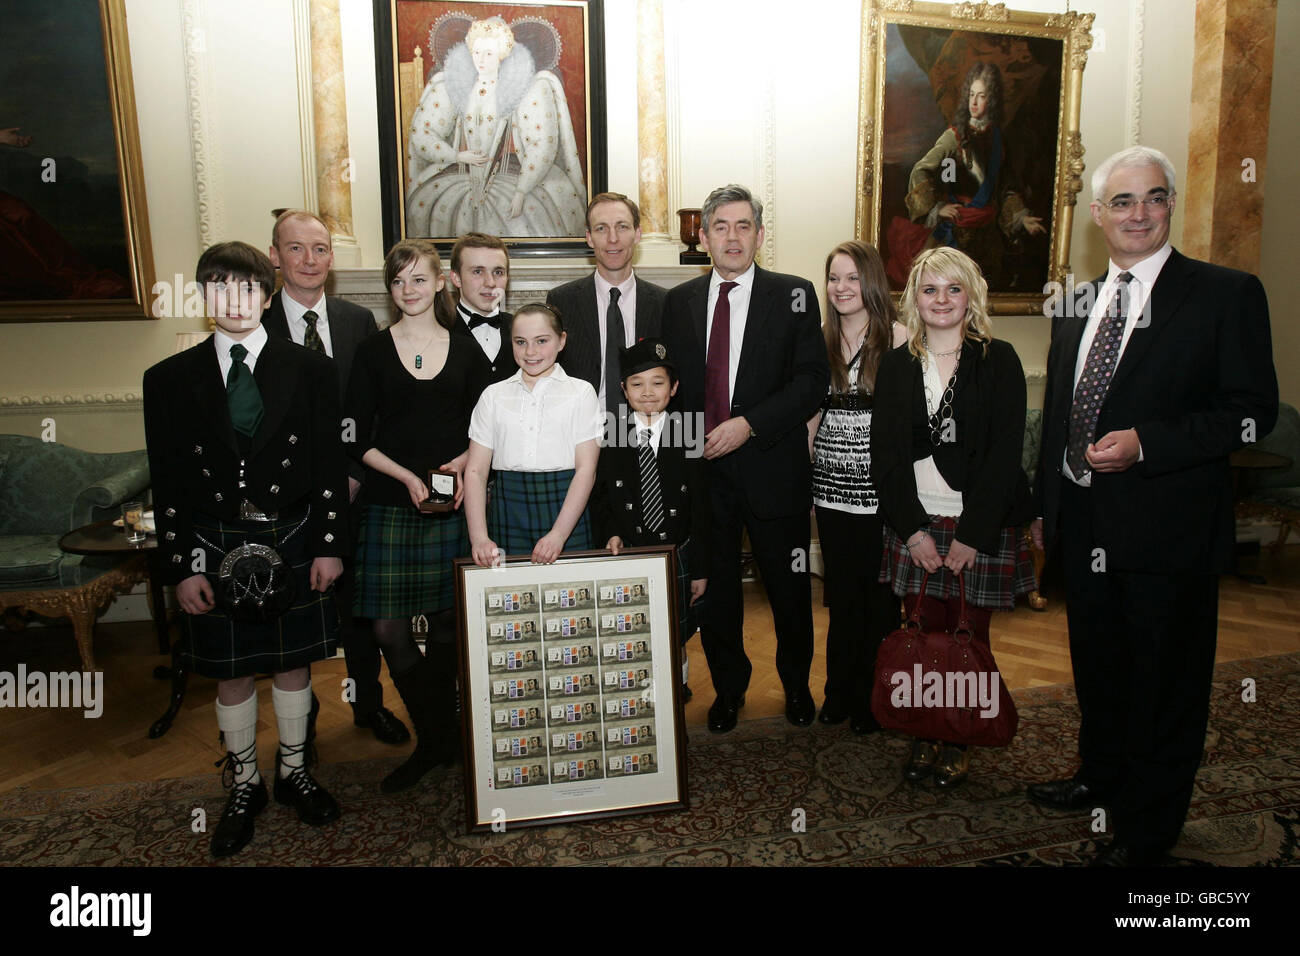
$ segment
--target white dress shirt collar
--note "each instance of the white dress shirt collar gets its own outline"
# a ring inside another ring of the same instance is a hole
[[[251,371],[255,371],[256,363],[268,339],[268,334],[261,324],[241,340],[235,340],[218,328],[214,333],[214,342],[220,369],[222,382],[226,382],[232,363],[230,352],[231,347],[237,344],[244,346],[248,353],[243,361]]]
[[[751,263],[750,267],[743,273],[731,280],[724,280],[715,268],[710,274],[710,283],[709,287],[710,297],[715,298],[720,284],[724,281],[734,281],[744,290],[747,296],[751,291],[756,273],[756,263]]]

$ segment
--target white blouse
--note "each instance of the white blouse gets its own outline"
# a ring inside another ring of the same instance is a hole
[[[933,455],[921,460],[915,461],[913,467],[919,501],[928,515],[954,517],[961,516],[963,508],[962,493],[951,488],[943,478],[934,461]],[[927,405],[927,415],[932,416],[938,412],[947,384],[940,379],[936,361],[924,361],[923,372],[926,387]]]
[[[605,428],[605,414],[591,385],[585,380],[569,377],[557,363],[549,375],[535,383],[531,392],[523,383],[521,370],[484,390],[471,416],[469,434],[471,440],[493,451],[492,468],[503,471],[538,472],[561,471],[575,468],[575,448],[584,441],[602,439]]]

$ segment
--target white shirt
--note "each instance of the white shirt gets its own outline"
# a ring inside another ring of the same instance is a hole
[[[255,371],[256,362],[268,339],[268,334],[263,326],[260,325],[241,340],[236,341],[219,329],[214,332],[215,345],[223,385],[228,378],[233,362],[230,352],[231,347],[237,344],[243,345],[248,352],[244,359],[244,363],[250,371]]]
[[[603,408],[606,396],[606,385],[604,373],[607,343],[606,320],[612,288],[619,288],[620,295],[618,303],[623,322],[623,337],[622,348],[628,348],[635,343],[635,324],[636,290],[635,276],[631,274],[620,284],[615,286],[603,277],[597,269],[594,275],[595,283],[601,363],[601,378],[600,387],[597,392],[600,403]]]
[[[712,324],[719,293],[719,286],[724,281],[735,281],[738,285],[731,289],[728,298],[730,309],[730,337],[728,363],[728,401],[729,407],[734,397],[734,387],[743,343],[748,310],[756,268],[752,262],[746,272],[732,280],[724,280],[716,270],[711,273],[706,317],[706,357],[707,353],[707,343],[711,341]]]
[[[1117,371],[1133,331],[1141,320],[1152,290],[1160,272],[1172,253],[1172,246],[1167,241],[1158,251],[1125,271],[1112,260],[1109,264],[1107,277],[1095,301],[1081,339],[1073,376],[1072,395],[1086,365],[1088,354],[1103,317],[1109,309],[1118,287],[1118,276],[1127,270],[1132,277],[1128,284],[1128,311],[1116,362]],[[1080,477],[1075,477],[1063,458],[1062,475],[1084,487],[1091,487],[1091,470]],[[1068,440],[1065,455],[1068,458]],[[1140,450],[1139,461],[1144,457]],[[1102,436],[1096,434],[1094,441]]]
[[[489,361],[495,361],[500,351],[502,340],[502,333],[500,329],[488,324],[481,324],[470,331],[472,336],[476,339]],[[472,313],[468,307],[458,301],[457,308],[458,314],[468,329],[471,318],[478,313]],[[490,318],[499,314],[500,309],[499,305],[484,317]]]
[[[549,375],[536,382],[531,391],[524,385],[522,370],[484,390],[471,416],[469,439],[493,451],[492,468],[503,471],[542,472],[567,470],[575,468],[576,446],[588,440],[600,441],[604,434],[605,415],[590,384],[583,379],[570,378],[557,363]]]
[[[643,415],[639,412],[633,412],[637,447],[640,448],[640,433],[648,427],[650,431],[650,447],[656,458],[660,447],[662,433],[669,416],[665,413],[659,414],[654,424],[647,426]]]
[[[961,492],[951,488],[943,477],[932,456],[913,462],[918,499],[928,515],[959,517],[963,511],[963,496]],[[924,361],[923,366],[928,416],[937,414],[948,383],[941,381],[936,361]]]
[[[307,325],[304,315],[309,308],[300,304],[289,295],[286,290],[281,289],[280,295],[290,335],[295,344],[304,345]],[[322,294],[319,301],[309,309],[316,312],[318,317],[315,327],[324,346],[326,355],[334,358],[326,309],[326,297]]]

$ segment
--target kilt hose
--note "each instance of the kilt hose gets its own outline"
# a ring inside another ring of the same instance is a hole
[[[287,516],[268,522],[237,521],[229,522],[201,514],[194,515],[194,530],[221,550],[203,546],[207,578],[215,594],[219,594],[218,570],[226,552],[247,543],[273,547],[291,570],[295,591],[292,606],[272,623],[248,623],[234,621],[218,607],[202,615],[183,614],[186,625],[181,657],[196,674],[220,680],[293,670],[332,656],[339,639],[339,618],[332,589],[324,594],[310,588],[310,571],[313,560],[307,553],[305,530],[293,535],[305,519],[306,509],[296,509]]]
[[[1017,527],[1001,528],[997,551],[994,555],[977,551],[974,565],[963,572],[967,603],[991,610],[1013,610],[1016,596],[1032,592],[1037,587],[1031,556]],[[884,525],[882,558],[879,581],[891,583],[894,594],[900,597],[919,592],[924,569],[914,565],[905,543],[885,521]],[[925,594],[940,599],[959,598],[960,591],[956,578],[947,568],[942,567],[929,576]],[[956,536],[956,520],[950,517],[931,516],[928,532],[934,538],[939,557],[946,556]]]
[[[359,617],[374,619],[402,618],[424,613],[433,614],[451,607],[455,604],[453,560],[469,554],[468,537],[462,511],[425,514],[413,508],[368,504],[364,506],[358,541],[354,613]]]
[[[550,532],[563,506],[568,489],[575,472],[570,469],[553,472],[529,472],[495,471],[488,511],[488,528],[490,537],[505,555],[523,557],[531,555],[538,540]],[[585,508],[563,547],[564,551],[589,550],[593,545],[588,514]]]

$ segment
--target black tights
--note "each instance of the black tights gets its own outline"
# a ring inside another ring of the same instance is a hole
[[[374,639],[381,649],[388,664],[389,672],[394,675],[403,674],[415,667],[420,660],[420,652],[413,635],[412,618],[378,619],[373,621]],[[454,641],[456,632],[454,608],[426,616],[429,624],[427,639],[428,643],[450,644]]]

